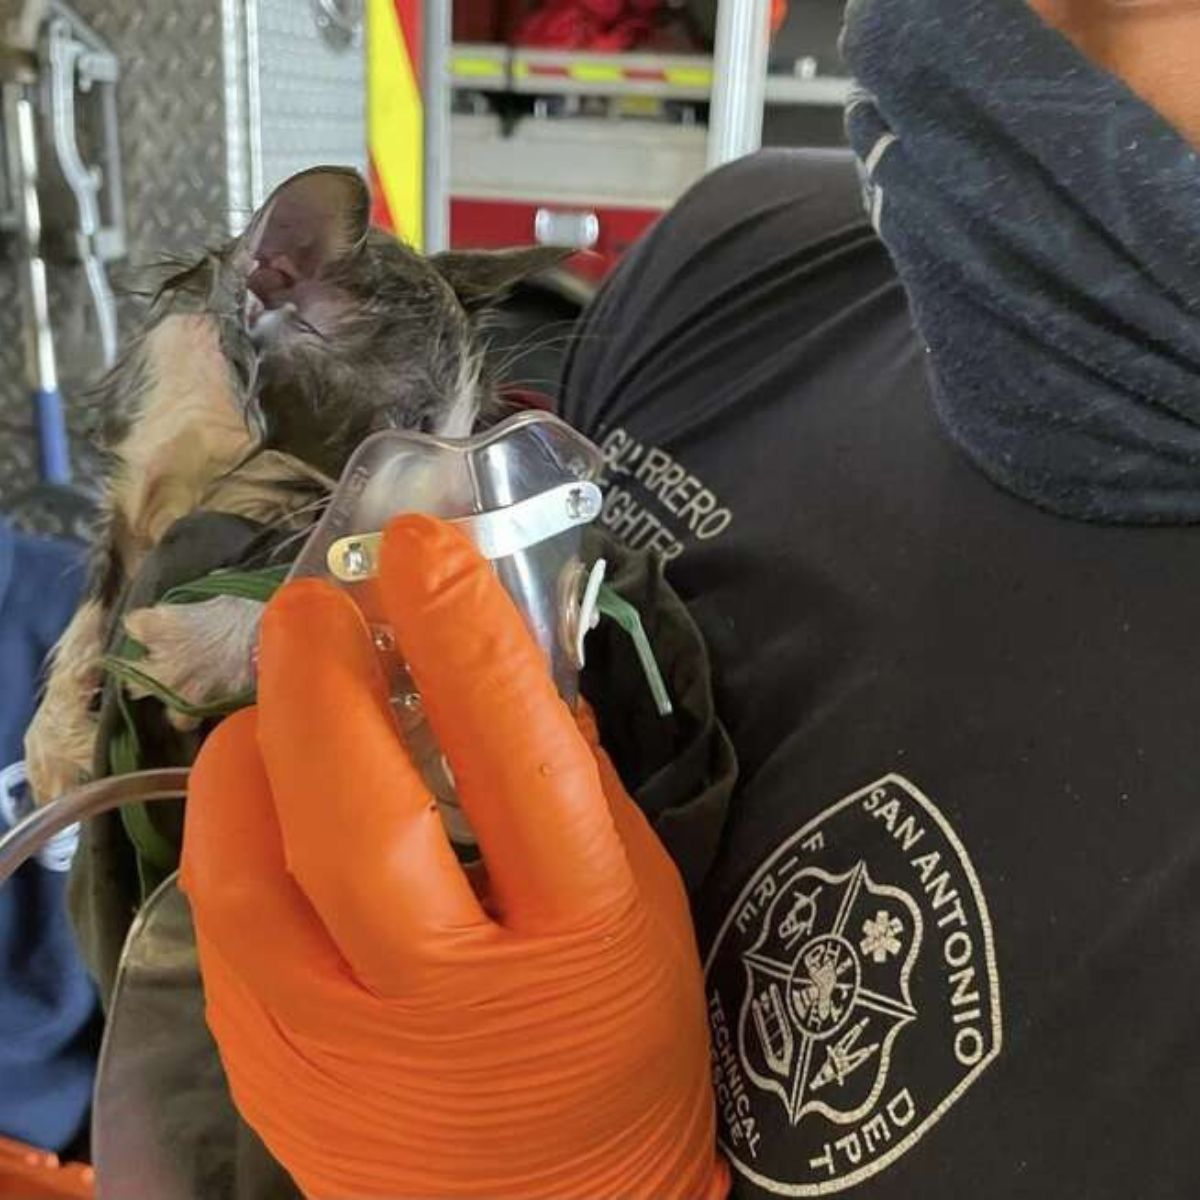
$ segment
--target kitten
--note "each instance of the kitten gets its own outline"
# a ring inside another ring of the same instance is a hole
[[[123,592],[159,540],[180,518],[199,510],[225,512],[265,523],[302,527],[316,520],[316,509],[357,444],[374,431],[395,426],[461,437],[494,400],[479,336],[479,315],[512,284],[561,260],[563,252],[547,247],[497,253],[445,253],[428,259],[368,224],[369,196],[363,180],[351,170],[327,167],[301,172],[278,187],[239,237],[166,281],[144,327],[98,390],[102,443],[112,461],[93,552],[88,594],[53,654],[44,697],[26,737],[26,759],[34,795],[43,803],[91,776],[97,732],[95,702],[101,682],[100,665]],[[195,703],[241,691],[259,613],[252,601],[219,602],[130,612],[125,628],[150,650],[144,668]]]

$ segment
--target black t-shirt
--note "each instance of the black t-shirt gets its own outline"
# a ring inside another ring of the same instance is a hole
[[[704,180],[627,260],[593,309],[568,372],[564,414],[606,448],[609,465],[604,525],[634,546],[655,545],[672,559],[668,574],[704,630],[714,661],[718,704],[739,753],[741,772],[717,859],[695,903],[707,981],[720,1137],[735,1168],[735,1196],[850,1194],[856,1200],[1193,1197],[1200,1194],[1200,1148],[1190,1101],[1200,1098],[1200,813],[1193,762],[1200,753],[1200,655],[1192,650],[1200,576],[1200,529],[1089,526],[1048,515],[994,487],[946,439],[931,408],[923,354],[886,254],[863,218],[854,167],[841,155],[772,153]]]

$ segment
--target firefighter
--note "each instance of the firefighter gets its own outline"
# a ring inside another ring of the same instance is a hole
[[[1200,677],[1192,651],[1200,553],[1200,4],[1047,0],[854,0],[848,11],[844,51],[858,82],[847,120],[862,177],[837,154],[763,154],[708,177],[630,255],[594,305],[567,371],[564,414],[605,448],[609,479],[603,525],[634,548],[655,545],[706,637],[741,782],[711,831],[664,852],[605,759],[585,710],[577,720],[560,706],[512,609],[470,548],[443,525],[407,517],[387,531],[381,586],[485,854],[487,878],[460,869],[389,726],[365,631],[346,602],[316,583],[284,589],[263,629],[260,707],[225,724],[202,751],[188,813],[184,880],[194,907],[211,1022],[240,1110],[305,1192],[317,1196],[768,1196],[1185,1198],[1200,1191],[1197,1145],[1200,827],[1193,784]],[[698,881],[688,906],[677,872]]]

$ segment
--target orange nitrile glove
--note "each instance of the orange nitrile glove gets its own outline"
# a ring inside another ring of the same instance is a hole
[[[89,1166],[78,1164],[62,1164],[56,1155],[0,1136],[0,1200],[90,1200],[95,1194],[93,1169]]]
[[[303,582],[284,587],[266,610],[260,652],[259,706],[228,719],[210,738],[193,769],[181,874],[194,914],[208,1013],[238,1108],[309,1197],[487,1197],[708,1198],[726,1195],[729,1176],[717,1152],[702,977],[685,894],[674,866],[598,746],[590,719],[577,723],[554,689],[544,657],[491,570],[457,531],[428,517],[393,521],[384,538],[380,585],[389,616],[487,863],[487,882],[473,887],[450,847],[435,805],[398,739],[372,641],[357,608],[330,584]]]

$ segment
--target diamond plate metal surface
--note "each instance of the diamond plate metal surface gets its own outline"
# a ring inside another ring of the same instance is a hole
[[[365,67],[361,38],[347,49],[329,44],[318,29],[310,0],[73,0],[76,11],[110,44],[120,60],[122,73],[118,94],[127,215],[128,263],[112,271],[115,288],[134,283],[138,270],[168,254],[192,255],[243,227],[253,201],[292,172],[323,161],[365,168]],[[0,509],[36,480],[35,453],[24,380],[20,307],[11,238],[0,236]],[[79,271],[61,267],[52,269],[56,342],[81,474],[95,477],[95,460],[87,445],[88,407],[84,391],[98,370],[98,348]],[[128,298],[120,304],[123,333],[137,320],[137,303]],[[1,13],[14,0],[0,0]]]
[[[294,172],[317,163],[348,165],[366,171],[365,66],[361,32],[346,48],[335,47],[321,33],[316,22],[316,9],[311,0],[258,0],[258,57],[263,183],[265,193]]]
[[[131,263],[138,263],[163,252],[190,253],[222,233],[226,195],[222,26],[219,0],[161,0],[150,4],[120,0],[75,0],[75,8],[112,46],[119,59],[122,73],[118,94]]]

